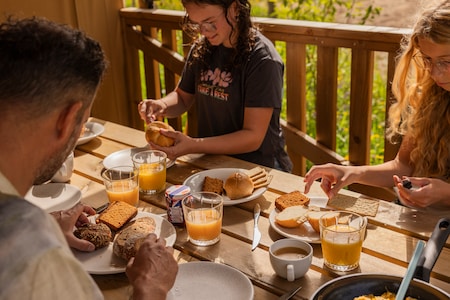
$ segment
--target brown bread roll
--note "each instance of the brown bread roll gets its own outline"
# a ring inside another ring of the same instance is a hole
[[[156,223],[154,219],[150,217],[143,217],[137,219],[129,225],[119,232],[113,244],[113,253],[127,261],[131,258],[135,256],[144,238],[149,234],[154,232],[156,228]]]
[[[147,142],[151,142],[158,145],[162,147],[169,147],[173,145],[174,144],[174,140],[165,136],[160,133],[160,129],[165,129],[171,131],[175,131],[173,127],[166,123],[161,121],[155,121],[147,125],[145,135]]]
[[[226,180],[224,184],[224,189],[227,195],[231,200],[243,198],[248,196],[252,194],[254,189],[254,185],[253,182],[248,175],[241,172],[236,172],[229,176]]]

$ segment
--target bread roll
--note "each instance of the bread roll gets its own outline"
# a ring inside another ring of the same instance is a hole
[[[74,231],[74,235],[79,238],[90,242],[94,244],[96,250],[108,246],[112,239],[112,233],[109,227],[102,223],[96,224],[88,223],[81,226]]]
[[[306,216],[308,221],[314,230],[318,233],[320,233],[320,228],[319,219],[325,214],[329,214],[325,220],[324,218],[325,225],[328,226],[335,224],[335,217],[339,217],[339,213],[335,212],[336,213],[333,213],[329,211],[309,211]]]
[[[162,147],[169,147],[173,145],[175,141],[171,138],[165,136],[160,133],[160,129],[165,129],[170,131],[174,131],[174,128],[167,124],[167,123],[159,121],[155,121],[147,125],[145,135],[147,142],[151,142],[158,145]]]
[[[233,200],[243,198],[248,196],[253,193],[254,186],[253,182],[248,175],[241,172],[236,172],[229,176],[226,180],[224,184],[224,189],[228,197]]]
[[[138,219],[125,228],[121,231],[119,233],[114,241],[113,248],[113,253],[118,256],[128,261],[130,258],[135,256],[144,238],[149,234],[155,231],[156,223],[154,219],[150,217],[143,217]]]
[[[291,206],[286,208],[275,216],[275,222],[282,227],[293,228],[297,227],[307,221],[307,220],[306,216],[308,212],[308,208],[304,206]]]

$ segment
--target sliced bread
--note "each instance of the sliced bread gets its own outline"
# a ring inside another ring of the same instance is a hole
[[[125,202],[120,201],[116,201],[111,203],[107,209],[99,215],[96,221],[98,223],[103,223],[107,225],[110,229],[114,231],[118,231],[124,225],[134,217],[137,215],[137,208]]]
[[[286,208],[275,216],[275,222],[282,227],[293,228],[297,227],[307,221],[307,217],[306,216],[308,212],[308,208],[302,205],[297,205],[299,206],[291,206]]]
[[[297,206],[308,205],[310,201],[310,198],[303,194],[299,191],[295,191],[279,196],[275,201],[275,206],[279,211],[283,211],[286,208],[292,206]]]
[[[318,233],[320,233],[320,226],[319,221],[322,216],[326,214],[330,214],[324,219],[324,223],[326,226],[330,226],[336,223],[335,219],[339,217],[339,213],[337,212],[325,211],[309,211],[306,215],[308,221],[313,229]]]

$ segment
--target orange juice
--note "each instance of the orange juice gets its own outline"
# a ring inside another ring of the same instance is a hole
[[[359,229],[346,225],[339,224],[329,226],[323,231],[321,241],[322,245],[323,257],[327,265],[342,266],[346,266],[354,268],[358,265],[362,248],[362,242],[363,238]]]
[[[187,231],[190,238],[199,241],[206,241],[213,240],[219,237],[221,232],[222,217],[219,211],[212,209],[205,208],[205,209],[196,210],[190,211],[185,219]]]
[[[139,166],[139,186],[142,191],[154,191],[159,192],[165,188],[166,180],[166,169],[163,164],[159,163],[152,163],[148,164],[143,164]]]
[[[112,182],[110,186],[107,190],[108,197],[110,202],[118,201],[122,201],[134,206],[137,206],[139,199],[139,192],[138,185],[133,181],[115,181],[117,182]]]

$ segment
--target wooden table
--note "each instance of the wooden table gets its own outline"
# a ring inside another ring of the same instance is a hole
[[[180,264],[195,260],[212,261],[229,265],[241,271],[249,277],[254,287],[255,299],[277,299],[279,295],[299,285],[304,286],[293,299],[308,299],[321,285],[338,276],[324,267],[320,244],[313,244],[314,254],[311,268],[304,277],[293,282],[289,282],[275,275],[270,265],[268,248],[274,241],[283,237],[271,228],[268,217],[274,206],[274,201],[279,195],[295,190],[303,191],[304,185],[302,177],[274,170],[268,170],[273,177],[268,189],[261,197],[246,203],[224,207],[224,215],[222,232],[220,242],[210,247],[197,247],[188,242],[185,228],[176,227],[177,233],[174,256]],[[379,210],[375,218],[369,217],[368,232],[365,240],[359,269],[354,272],[379,273],[403,276],[418,239],[427,240],[437,222],[442,216],[415,211],[408,208],[380,200]],[[116,151],[133,147],[141,147],[146,145],[144,132],[113,123],[95,119],[90,119],[103,125],[105,130],[100,136],[83,145],[78,146],[75,152],[75,170],[70,182],[82,190],[82,201],[96,208],[108,201],[100,175],[103,166],[102,161],[106,156]],[[188,155],[179,158],[174,166],[170,167],[167,172],[167,186],[174,184],[182,184],[187,177],[202,170],[217,168],[239,168],[250,169],[256,165],[226,156],[206,155]],[[124,273],[109,275],[92,275],[103,292],[106,299],[128,299],[132,289]],[[450,293],[450,244],[449,239],[434,268],[430,282]],[[163,193],[140,200],[139,208],[146,211],[160,214],[165,212],[166,206]],[[259,223],[262,237],[259,247],[254,251],[250,251],[253,232],[253,208],[258,202],[263,210]],[[317,183],[312,189],[310,195],[324,195]],[[355,195],[347,191],[341,193]]]

